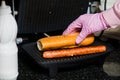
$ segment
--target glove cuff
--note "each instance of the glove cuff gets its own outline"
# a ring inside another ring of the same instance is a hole
[[[102,13],[105,20],[108,25],[112,28],[114,28],[120,24],[120,21],[119,16],[118,18],[113,9],[108,9],[110,10],[103,11]]]

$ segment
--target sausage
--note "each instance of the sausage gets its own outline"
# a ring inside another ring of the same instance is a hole
[[[80,33],[72,33],[74,34],[64,35],[60,35],[48,37],[42,38],[37,41],[37,48],[41,51],[49,50],[61,48],[71,48],[81,46],[86,46],[92,44],[94,41],[94,35],[92,34],[87,36],[80,44],[76,45],[75,40],[76,42],[76,39],[79,34]]]
[[[66,49],[58,50],[44,51],[43,54],[43,58],[54,58],[67,57],[72,56],[83,55],[92,54],[104,52],[106,51],[106,46],[102,45],[99,45],[97,46],[82,47],[76,48]]]

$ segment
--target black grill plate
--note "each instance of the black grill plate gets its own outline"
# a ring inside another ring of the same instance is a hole
[[[113,48],[112,47],[109,43],[102,41],[97,38],[95,38],[95,42],[91,45],[89,46],[98,45],[105,45],[107,47],[107,51],[103,53],[93,54],[88,55],[76,56],[70,57],[60,58],[54,59],[56,58],[52,59],[46,59],[42,57],[42,52],[38,50],[36,44],[37,46],[36,42],[28,43],[23,45],[22,47],[26,52],[28,55],[32,57],[35,61],[36,62],[42,67],[50,69],[50,76],[55,76],[57,69],[57,68],[64,67],[68,67],[78,65],[84,66],[82,65],[86,64],[84,65],[91,64],[97,64],[95,63],[99,64],[104,63],[105,58]]]

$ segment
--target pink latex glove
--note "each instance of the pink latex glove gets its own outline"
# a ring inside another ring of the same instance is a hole
[[[75,33],[73,32],[78,32],[79,30],[80,33],[76,40],[76,44],[78,44],[84,39],[88,36],[87,35],[91,34],[98,31],[103,30],[108,28],[108,26],[105,21],[103,17],[102,13],[98,13],[94,14],[86,14],[82,15],[79,17],[69,25],[67,29],[63,32],[63,35],[68,34]]]

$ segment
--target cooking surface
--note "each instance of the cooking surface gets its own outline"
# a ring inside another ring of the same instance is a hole
[[[85,55],[78,56],[68,57],[62,58],[50,59],[46,59],[42,57],[42,53],[44,52],[38,50],[36,44],[37,46],[36,42],[31,42],[33,43],[26,44],[22,46],[23,50],[27,51],[26,52],[26,54],[30,55],[36,62],[42,66],[42,64],[45,68],[46,67],[50,65],[51,67],[51,64],[62,63],[69,63],[70,61],[70,63],[78,61],[87,60],[88,58],[88,60],[92,58],[98,57],[103,55],[107,55],[112,49],[112,46],[111,45],[104,42],[96,38],[95,39],[95,40],[93,44],[89,46],[105,45],[107,49],[105,50],[107,51],[99,54]],[[58,64],[57,65],[58,67]]]
[[[55,80],[120,80],[120,77],[116,77],[108,76],[108,74],[104,72],[102,67],[100,67],[93,65],[91,65],[84,68],[76,67],[61,69],[60,68],[55,78]],[[50,79],[48,75],[48,70],[46,69],[44,69],[36,64],[32,59],[28,57],[24,51],[22,50],[20,44],[19,47],[19,73],[18,80],[48,80]],[[120,63],[120,45],[117,44],[120,44],[120,43],[117,43],[119,42],[112,40],[114,41],[110,41],[111,45],[112,44],[114,48],[114,50],[110,52],[110,55],[106,58],[105,62],[115,62]]]

